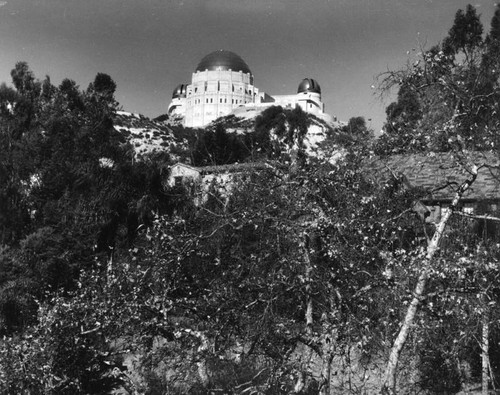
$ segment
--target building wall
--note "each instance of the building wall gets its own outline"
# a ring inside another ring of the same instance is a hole
[[[192,83],[188,86],[185,109],[185,119],[184,124],[188,127],[201,127],[211,122],[219,117],[230,114],[232,110],[240,106],[250,103],[255,103],[259,97],[258,89],[253,86],[253,77],[250,73],[234,72],[230,70],[206,70],[193,73],[192,78]]]
[[[267,164],[255,163],[247,163],[216,166],[196,167],[181,163],[177,163],[171,167],[168,176],[163,185],[168,187],[181,186],[187,189],[191,194],[194,204],[198,205],[206,201],[214,191],[216,196],[226,202],[238,182],[244,182],[248,181],[253,173],[268,168]]]
[[[274,100],[273,105],[279,105],[286,108],[286,107],[293,108],[299,106],[303,111],[317,115],[324,113],[324,105],[321,100],[321,96],[319,93],[311,92],[303,92],[292,95],[277,95],[273,96]]]
[[[188,165],[182,164],[177,164],[171,167],[170,172],[168,179],[168,184],[171,188],[177,184],[175,183],[185,182],[186,180],[190,180],[193,182],[200,182],[202,178],[199,170],[195,168]]]
[[[178,117],[185,117],[186,107],[186,98],[182,98],[180,97],[178,98],[173,98],[168,108],[167,112],[169,116],[173,118]]]

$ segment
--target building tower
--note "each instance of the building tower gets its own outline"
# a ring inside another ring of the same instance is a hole
[[[188,85],[186,95],[185,118],[184,125],[190,127],[201,127],[221,116],[229,115],[233,109],[248,103],[254,103],[259,91],[253,86],[253,76],[248,66],[242,58],[233,52],[224,50],[218,50],[207,55],[201,60],[192,76],[192,83]]]

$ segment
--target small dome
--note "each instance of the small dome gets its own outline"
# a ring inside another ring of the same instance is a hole
[[[321,90],[320,86],[317,81],[311,78],[306,78],[301,81],[301,82],[298,87],[297,93],[310,92],[321,94]]]
[[[216,70],[231,70],[235,72],[251,73],[250,69],[244,60],[238,55],[230,51],[224,50],[217,50],[205,56],[199,63],[195,71]]]
[[[173,99],[178,98],[185,98],[186,96],[186,94],[187,84],[179,84],[174,90],[172,96]]]

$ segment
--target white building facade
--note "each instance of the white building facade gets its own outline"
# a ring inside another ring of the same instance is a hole
[[[296,94],[272,96],[259,91],[254,85],[254,77],[245,61],[238,55],[230,51],[218,50],[207,55],[201,60],[192,76],[191,83],[178,85],[174,90],[168,112],[170,118],[181,122],[185,127],[203,127],[218,118],[244,110],[261,109],[274,105],[292,108],[299,106],[305,111],[324,118],[330,118],[324,112],[324,105],[321,100],[321,89],[319,85],[314,79],[306,78],[300,83]]]

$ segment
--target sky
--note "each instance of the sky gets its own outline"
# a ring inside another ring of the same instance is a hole
[[[192,73],[201,59],[207,54],[218,49],[230,50],[240,55],[250,67],[255,79],[255,87],[270,94],[293,94],[303,78],[314,78],[319,82],[327,112],[344,122],[355,116],[363,116],[374,130],[380,130],[385,118],[385,108],[394,97],[395,92],[381,100],[376,77],[386,71],[399,69],[422,48],[428,48],[442,40],[452,25],[456,11],[470,3],[475,6],[487,31],[495,8],[495,0],[464,1],[460,0],[6,0],[0,2],[0,82],[11,83],[10,71],[18,61],[26,61],[40,80],[48,75],[56,86],[65,78],[73,79],[84,90],[99,72],[109,74],[117,84],[116,97],[125,110],[155,117],[166,112],[173,90],[178,84],[190,82]]]

